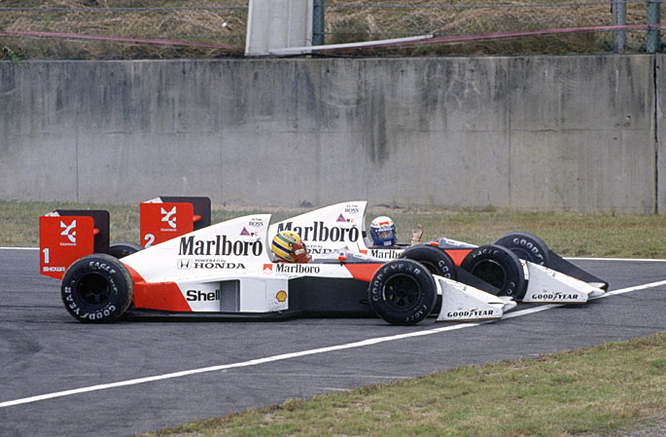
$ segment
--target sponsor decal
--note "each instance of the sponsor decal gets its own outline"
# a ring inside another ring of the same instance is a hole
[[[161,213],[162,215],[161,222],[168,224],[169,228],[161,228],[160,231],[173,232],[177,231],[177,226],[176,221],[177,217],[176,215],[177,211],[177,207],[175,205],[171,210],[167,211],[164,207],[161,207]]]
[[[344,212],[346,214],[358,214],[360,211],[360,207],[356,204],[345,205]]]
[[[264,221],[261,219],[253,218],[252,217],[248,223],[249,228],[250,227],[263,227],[264,225]]]
[[[67,267],[61,266],[44,266],[43,268],[43,272],[65,272],[66,268]]]
[[[216,235],[213,239],[207,240],[196,239],[192,234],[190,237],[180,237],[179,255],[228,256],[228,255],[241,256],[260,256],[264,249],[261,241],[246,241],[229,239],[226,235]]]
[[[244,227],[241,232],[240,235],[243,236],[249,236],[250,234],[245,227]]]
[[[346,223],[347,221],[341,213],[336,221],[338,222],[342,222]]]
[[[287,292],[284,290],[280,290],[276,295],[276,299],[280,302],[285,302],[287,299]]]
[[[584,298],[581,294],[577,293],[552,292],[554,293],[542,293],[533,295],[532,299],[536,300],[551,301],[561,301],[580,300],[584,300]]]
[[[320,273],[320,266],[311,266],[300,264],[288,264],[278,263],[274,265],[274,271],[280,273],[286,273],[307,274]]]
[[[178,260],[177,267],[180,270],[203,269],[209,270],[216,269],[245,269],[246,267],[243,263],[235,262],[230,262],[223,259],[189,259],[183,258]]]
[[[77,241],[76,237],[77,233],[76,228],[76,220],[73,220],[68,226],[64,221],[60,220],[60,228],[64,230],[59,234],[62,236],[66,236],[69,243],[64,242],[60,242],[60,246],[75,246]]]
[[[177,268],[180,270],[188,270],[192,269],[193,265],[193,261],[190,259],[179,259],[178,261]]]
[[[387,249],[370,249],[370,256],[381,259],[398,259],[403,250]]]
[[[329,248],[326,248],[319,245],[308,245],[307,248],[308,252],[312,255],[319,255],[328,254],[333,252],[333,249]]]
[[[278,232],[285,230],[296,232],[306,242],[324,242],[328,241],[337,242],[342,242],[346,241],[357,242],[360,236],[360,230],[356,227],[345,228],[335,226],[327,227],[323,221],[314,221],[311,226],[294,226],[292,222],[280,223],[278,226]]]
[[[264,264],[262,270],[264,274],[272,274],[273,270],[273,264]]]
[[[214,301],[219,301],[221,297],[221,292],[219,288],[214,291],[188,290],[186,292],[186,300],[189,301],[205,302]]]
[[[460,319],[468,318],[472,318],[486,316],[500,316],[499,311],[492,309],[477,309],[472,309],[453,311],[447,313],[447,317],[454,318],[462,318]]]

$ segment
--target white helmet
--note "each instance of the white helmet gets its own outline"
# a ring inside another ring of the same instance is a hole
[[[372,220],[370,227],[370,233],[374,246],[392,246],[396,244],[395,225],[392,219],[386,216],[379,216]]]

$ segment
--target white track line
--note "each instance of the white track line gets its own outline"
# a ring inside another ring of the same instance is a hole
[[[250,367],[263,364],[320,354],[369,346],[405,339],[425,336],[467,328],[474,327],[491,322],[479,322],[475,323],[464,323],[404,334],[368,339],[356,342],[296,352],[272,356],[241,362],[189,370],[159,375],[85,387],[40,395],[8,401],[0,402],[0,408],[2,408],[79,394],[152,382],[177,378],[199,374],[238,368]],[[506,314],[503,318],[507,319],[528,315],[563,306],[559,304],[539,306]],[[608,292],[603,296],[618,295],[634,291],[666,285],[666,280]]]

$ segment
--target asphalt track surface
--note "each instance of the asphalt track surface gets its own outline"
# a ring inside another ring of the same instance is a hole
[[[666,262],[641,260],[572,260],[576,264],[611,283],[609,296],[580,306],[520,306],[497,322],[480,324],[436,323],[431,318],[414,327],[392,327],[377,319],[300,319],[277,322],[180,322],[126,321],[105,325],[84,325],[71,318],[60,301],[59,282],[38,274],[38,250],[0,249],[0,436],[128,436],[188,421],[225,415],[251,407],[275,405],[292,398],[300,398],[421,375],[458,366],[527,357],[638,337],[666,330]]]

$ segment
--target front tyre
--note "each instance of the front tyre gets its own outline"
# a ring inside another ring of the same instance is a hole
[[[535,235],[525,232],[513,232],[500,238],[495,244],[507,248],[517,255],[521,259],[540,265],[550,267],[550,250],[544,241]]]
[[[82,258],[74,262],[66,271],[61,286],[61,296],[66,309],[77,320],[88,323],[102,323],[114,321],[121,317],[130,305],[133,295],[133,282],[129,271],[122,263],[112,256],[104,254],[94,254]]]
[[[378,269],[369,285],[369,300],[372,308],[377,315],[387,322],[396,325],[413,325],[418,323],[430,314],[435,306],[437,294],[435,282],[430,272],[421,264],[413,260],[405,259],[388,262]]]
[[[433,246],[422,244],[409,247],[400,255],[400,258],[410,259],[418,262],[425,266],[432,273],[449,279],[456,280],[457,278],[454,262],[448,254],[442,250]]]
[[[525,271],[522,264],[516,255],[508,249],[504,247],[495,245],[484,245],[476,248],[465,257],[461,263],[461,267],[487,283],[499,289],[498,295],[503,295],[510,296],[517,300],[522,299],[525,294],[527,287],[527,280]]]

